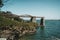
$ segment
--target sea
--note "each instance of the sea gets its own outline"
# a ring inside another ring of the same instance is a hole
[[[20,40],[60,40],[60,20],[45,20],[45,25],[43,26],[39,26],[35,29],[37,30],[36,33],[35,33],[31,35],[25,35],[20,38]],[[37,19],[37,23],[40,23],[39,19],[38,21]]]

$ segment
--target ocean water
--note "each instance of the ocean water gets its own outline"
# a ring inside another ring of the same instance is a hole
[[[39,26],[37,29],[37,32],[32,35],[26,35],[20,38],[20,40],[60,40],[60,20],[45,20],[45,26],[43,27]],[[39,20],[36,22],[39,23]]]

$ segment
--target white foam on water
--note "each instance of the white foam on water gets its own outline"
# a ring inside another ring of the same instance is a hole
[[[8,40],[5,38],[0,38],[0,40]]]

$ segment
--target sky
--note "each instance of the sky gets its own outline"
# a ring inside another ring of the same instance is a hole
[[[44,19],[60,19],[60,0],[10,0],[6,3],[5,4],[2,8],[3,11],[11,11],[13,14],[22,15],[26,14],[36,16],[42,16],[46,18]]]

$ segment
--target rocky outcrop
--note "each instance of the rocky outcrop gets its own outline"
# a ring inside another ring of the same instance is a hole
[[[31,30],[32,29],[28,30],[21,27],[20,29],[19,27],[15,29],[4,27],[6,28],[1,30],[0,28],[0,37],[3,38],[7,38],[7,40],[18,40],[19,38],[27,33],[30,34],[32,34],[37,31],[35,29]]]
[[[11,20],[11,19],[7,18],[10,15],[11,16],[12,14],[7,14],[7,17],[5,17],[6,15],[5,15],[5,12],[3,13],[5,16],[2,15],[2,12],[0,16],[0,38],[7,38],[7,40],[19,40],[20,37],[23,36],[28,33],[28,34],[32,34],[36,32],[36,26],[38,25],[35,23],[34,22],[25,22],[22,20],[23,22],[21,22],[21,19],[18,18],[19,19],[15,18],[15,20]],[[9,13],[9,12],[8,12]]]

